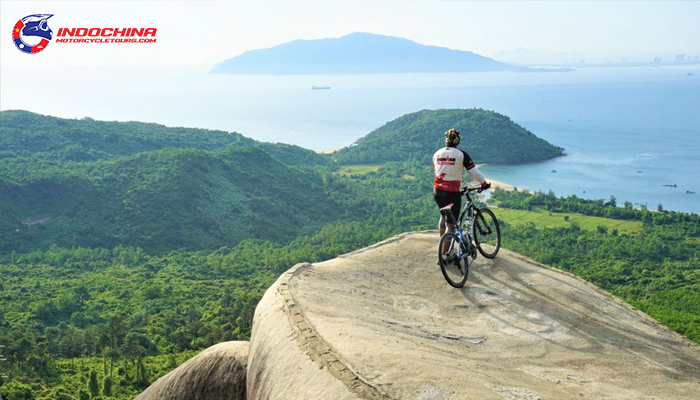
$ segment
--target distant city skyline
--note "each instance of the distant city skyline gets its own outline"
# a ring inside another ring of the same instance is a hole
[[[401,37],[425,44],[470,51],[490,57],[505,51],[522,48],[544,53],[576,53],[625,57],[648,55],[650,63],[656,56],[668,57],[677,54],[700,55],[700,2],[694,1],[570,1],[385,1],[377,2],[363,0],[342,2],[265,0],[261,1],[156,1],[146,2],[124,1],[107,2],[103,1],[48,1],[40,2],[3,0],[0,4],[0,32],[8,32],[18,19],[30,14],[53,13],[50,23],[55,35],[60,26],[152,26],[158,28],[158,43],[148,45],[86,44],[53,43],[41,55],[29,56],[16,50],[8,35],[1,36],[0,59],[3,66],[36,65],[38,61],[46,65],[174,65],[212,67],[217,63],[246,51],[270,47],[297,39],[313,39],[342,36],[354,32],[364,32]]]

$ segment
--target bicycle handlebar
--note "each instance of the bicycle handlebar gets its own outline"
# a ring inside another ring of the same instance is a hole
[[[476,192],[480,193],[484,190],[480,187],[482,186],[466,186],[459,192],[462,194],[464,194],[468,192]]]

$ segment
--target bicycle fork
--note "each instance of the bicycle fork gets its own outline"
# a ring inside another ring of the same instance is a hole
[[[468,234],[465,236],[463,230],[458,228],[456,231],[456,235],[458,236],[458,242],[452,242],[448,251],[448,254],[452,254],[455,244],[457,244],[456,255],[458,260],[462,260],[467,258],[471,255],[474,260],[476,257],[475,253],[472,248],[473,246],[470,238]],[[463,247],[467,247],[466,248],[467,252],[463,252]],[[462,244],[467,244],[464,246]]]
[[[471,232],[474,232],[474,225],[475,221],[474,216],[474,209],[470,204],[468,212],[468,219],[467,230],[466,234],[462,234],[462,239],[463,243],[466,243],[467,250],[468,254],[465,256],[471,256],[474,260],[477,257],[476,248],[474,244],[474,238],[471,237]],[[466,236],[466,241],[464,237],[464,236]]]

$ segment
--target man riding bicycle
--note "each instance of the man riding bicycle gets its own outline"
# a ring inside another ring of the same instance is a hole
[[[460,142],[460,132],[453,128],[445,132],[445,147],[438,150],[433,156],[433,164],[435,175],[433,194],[439,209],[453,203],[451,210],[457,219],[461,210],[461,184],[464,170],[468,171],[472,177],[481,184],[481,191],[491,187],[469,156],[465,151],[457,148]],[[441,237],[447,229],[450,233],[455,233],[455,227],[447,219],[446,215],[441,212],[439,223],[439,233]],[[447,252],[447,248],[443,248],[443,253]]]

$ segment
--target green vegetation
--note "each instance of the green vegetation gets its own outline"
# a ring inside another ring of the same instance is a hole
[[[350,177],[359,175],[363,175],[372,172],[376,172],[380,169],[381,165],[365,165],[359,164],[361,165],[344,165],[339,168],[336,173],[341,175]]]
[[[288,165],[297,166],[324,165],[329,165],[330,163],[329,159],[320,155],[312,150],[305,149],[299,146],[280,143],[258,143],[254,146],[264,151],[274,158]]]
[[[4,278],[0,290],[4,306],[0,315],[0,343],[7,343],[8,372],[14,381],[30,384],[37,398],[51,399],[57,389],[78,397],[82,391],[89,395],[90,370],[95,368],[98,385],[103,391],[105,376],[110,376],[113,398],[131,398],[160,376],[172,369],[194,352],[221,341],[249,338],[254,308],[267,287],[284,271],[298,262],[325,260],[400,233],[407,227],[423,229],[429,225],[420,223],[431,219],[430,199],[425,196],[430,187],[428,180],[401,181],[401,175],[424,173],[422,166],[393,164],[355,179],[349,179],[321,169],[316,172],[328,191],[326,203],[339,205],[329,214],[339,219],[348,210],[358,210],[353,221],[329,223],[310,235],[300,235],[287,243],[266,239],[245,239],[234,245],[211,251],[172,251],[155,255],[136,247],[119,245],[109,249],[100,246],[67,248],[54,245],[45,250],[3,253],[0,272]],[[319,203],[316,212],[330,213]]]
[[[327,160],[313,151],[292,145],[284,144],[262,143],[233,132],[180,127],[172,128],[153,123],[96,121],[88,117],[81,119],[65,119],[41,115],[21,110],[0,111],[0,123],[2,124],[0,158],[29,157],[36,159],[81,162],[111,159],[144,152],[166,149],[179,149],[222,150],[230,146],[246,146],[260,148],[282,162],[289,165],[307,165],[326,164]]]
[[[389,161],[415,160],[429,165],[434,150],[444,146],[444,132],[451,128],[457,128],[462,134],[463,140],[470,143],[470,155],[475,162],[502,164],[527,163],[546,160],[562,155],[563,149],[552,145],[515,123],[508,117],[495,112],[478,109],[443,109],[439,110],[425,110],[405,115],[387,123],[359,140],[357,144],[331,154],[331,158],[341,164],[380,164]]]
[[[329,259],[405,231],[435,228],[438,215],[431,193],[432,171],[424,160],[341,166],[324,162],[312,163],[316,156],[287,145],[229,144],[220,149],[164,148],[89,161],[69,162],[47,149],[0,159],[1,214],[0,295],[0,342],[8,359],[0,368],[11,379],[0,387],[3,398],[68,399],[129,399],[197,352],[219,341],[249,338],[254,308],[266,289],[284,271],[298,262],[314,262]],[[700,344],[700,215],[635,209],[629,202],[618,208],[616,200],[586,200],[575,197],[559,198],[552,193],[509,193],[498,191],[493,196],[502,225],[504,247],[586,278]],[[20,227],[28,219],[36,225]]]
[[[515,226],[527,225],[531,223],[540,228],[569,227],[573,225],[578,225],[581,229],[589,231],[597,231],[601,226],[610,231],[616,230],[619,233],[636,233],[641,231],[642,227],[641,221],[618,220],[607,218],[588,216],[576,213],[554,213],[536,209],[532,211],[501,208],[497,210],[500,218]]]
[[[277,241],[288,241],[301,234],[313,232],[325,224],[346,216],[346,210],[335,211],[339,206],[328,199],[328,189],[320,173],[286,165],[257,148],[233,146],[217,152],[191,149],[169,149],[143,153],[107,161],[76,163],[37,160],[29,158],[1,160],[0,187],[4,201],[0,202],[0,212],[2,216],[0,248],[3,252],[45,249],[54,244],[65,246],[113,247],[119,245],[139,246],[150,252],[161,252],[181,248],[192,250],[209,249],[214,250],[225,245],[234,245],[246,238],[264,238]],[[45,217],[50,218],[49,223],[28,227],[30,222]],[[308,207],[309,202],[316,204],[314,210]],[[277,226],[270,224],[273,219]]]
[[[253,146],[256,142],[237,133],[188,128],[169,128],[162,125],[137,122],[118,122],[96,121],[87,117],[79,120],[56,118],[19,110],[0,112],[2,150],[0,152],[1,158],[24,157],[77,162],[101,160],[167,148],[193,148],[207,150],[219,150],[231,145]]]

